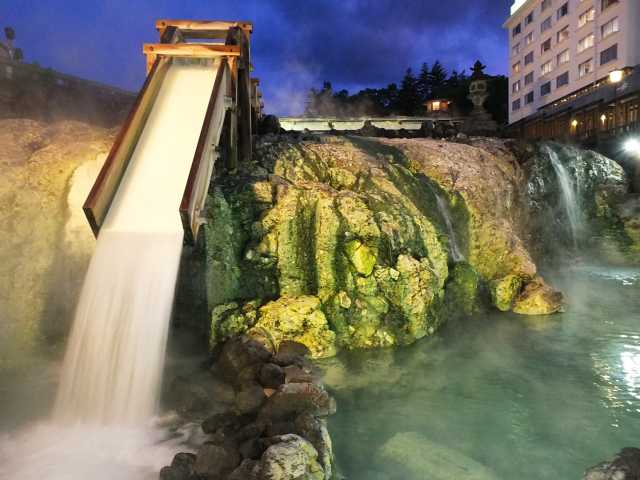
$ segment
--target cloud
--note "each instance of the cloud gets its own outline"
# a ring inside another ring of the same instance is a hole
[[[365,86],[380,86],[399,81],[407,67],[419,68],[422,62],[432,63],[438,59],[449,69],[468,69],[478,57],[486,64],[490,73],[505,73],[507,69],[507,37],[501,26],[508,13],[510,0],[311,0],[191,0],[187,2],[172,2],[168,0],[106,0],[99,2],[80,0],[8,0],[0,4],[0,18],[16,28],[19,46],[23,48],[28,59],[67,72],[134,90],[138,89],[144,78],[144,62],[140,44],[157,39],[153,21],[159,17],[248,19],[254,22],[252,53],[256,76],[260,77],[267,109],[281,113],[299,113],[308,89],[329,79],[336,88],[346,88],[353,92]]]

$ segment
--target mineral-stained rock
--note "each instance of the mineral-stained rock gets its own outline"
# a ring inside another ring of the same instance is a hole
[[[332,356],[335,352],[335,335],[330,329],[325,315],[321,308],[321,303],[318,297],[310,296],[302,296],[300,297],[282,297],[276,301],[270,302],[260,308],[258,320],[254,326],[248,333],[250,335],[259,334],[262,338],[265,334],[277,347],[283,340],[292,340],[304,344],[312,353],[314,357]]]
[[[310,383],[288,383],[280,386],[276,393],[267,399],[259,414],[259,418],[272,421],[283,420],[294,418],[303,413],[309,413],[318,416],[327,416],[335,413],[336,406],[335,401],[326,391],[321,385]]]
[[[330,479],[332,475],[333,455],[333,451],[332,442],[326,424],[326,419],[318,418],[310,414],[306,413],[299,416],[295,422],[296,432],[311,443],[318,453],[318,459],[325,472],[326,478]]]
[[[490,289],[494,305],[501,311],[508,311],[512,309],[513,304],[521,289],[523,284],[523,279],[516,275],[508,275],[500,279],[494,280],[490,285]]]
[[[312,444],[297,435],[289,434],[272,439],[273,443],[265,452],[261,460],[261,480],[325,480],[325,474],[317,459],[318,455]]]
[[[515,300],[513,308],[514,313],[529,315],[543,315],[555,313],[561,311],[563,298],[562,294],[556,291],[549,286],[539,277],[538,277],[528,284]]]
[[[238,452],[229,445],[218,445],[210,443],[206,443],[199,448],[197,454],[197,458],[194,466],[194,470],[197,474],[205,476],[207,478],[217,479],[229,474],[240,464],[241,458]]]
[[[615,456],[613,460],[599,464],[587,470],[584,475],[583,480],[636,480],[640,479],[640,449],[636,448],[624,448]]]
[[[423,478],[427,471],[429,480],[497,480],[495,473],[485,466],[457,451],[431,441],[416,432],[406,432],[394,435],[379,451],[380,458],[383,462],[397,466],[398,470],[405,474],[407,478]]]

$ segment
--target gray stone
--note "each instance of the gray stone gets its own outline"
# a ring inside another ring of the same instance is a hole
[[[314,447],[318,453],[318,459],[325,472],[326,478],[331,478],[332,474],[333,456],[332,442],[327,427],[326,420],[315,417],[309,414],[302,414],[296,419],[295,424],[296,432],[310,442]]]
[[[198,450],[196,462],[195,461],[194,470],[196,474],[214,478],[222,477],[230,473],[240,464],[241,458],[239,453],[228,445],[218,445],[211,443],[206,443]]]
[[[258,480],[260,477],[260,462],[253,460],[249,459],[245,459],[229,476],[227,480]]]
[[[267,398],[262,386],[256,383],[251,383],[242,386],[236,394],[235,403],[235,409],[240,414],[250,414],[258,411]]]
[[[303,413],[309,413],[318,416],[327,416],[335,413],[336,407],[335,402],[321,385],[310,383],[288,383],[281,386],[272,396],[268,398],[261,410],[259,416],[260,419],[275,421],[292,419]]]
[[[272,355],[262,344],[244,336],[242,337],[234,338],[226,342],[222,350],[217,364],[217,368],[224,377],[232,382],[237,382],[238,376],[243,369],[252,365],[261,364],[269,361]]]
[[[285,373],[282,367],[273,363],[268,363],[263,365],[260,371],[259,380],[262,385],[267,388],[277,389],[281,384],[285,383]]]

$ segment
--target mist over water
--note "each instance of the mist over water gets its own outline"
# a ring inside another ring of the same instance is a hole
[[[99,236],[81,293],[62,370],[61,380],[52,420],[0,438],[0,479],[121,479],[130,480],[157,478],[159,468],[170,460],[180,441],[169,436],[163,428],[154,425],[177,275],[182,247],[183,230],[178,211],[213,85],[216,69],[210,62],[176,61],[169,69]]]
[[[430,479],[468,478],[537,480],[544,479],[580,479],[585,469],[610,457],[624,447],[638,445],[640,430],[640,270],[584,264],[544,275],[564,292],[569,302],[565,314],[548,317],[529,317],[491,312],[450,322],[436,336],[398,351],[357,352],[341,355],[341,362],[329,362],[325,379],[339,406],[337,414],[329,419],[339,471],[351,480],[423,480],[427,471]],[[456,467],[479,463],[492,473],[487,476],[456,476]],[[391,445],[412,453],[403,466],[384,455]],[[437,458],[443,451],[451,462],[447,467]]]

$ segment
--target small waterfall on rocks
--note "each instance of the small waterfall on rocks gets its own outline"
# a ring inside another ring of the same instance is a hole
[[[437,202],[438,209],[445,222],[447,229],[452,258],[456,263],[465,259],[459,246],[453,225],[451,214],[447,201],[441,195],[434,191],[433,192]]]
[[[157,472],[185,439],[167,433],[151,421],[156,413],[168,331],[183,240],[183,230],[178,211],[215,78],[215,65],[175,61],[169,69],[100,233],[81,293],[62,371],[62,376],[52,422],[43,423],[0,439],[0,479],[55,480],[88,478],[101,480],[157,478]]]
[[[572,179],[567,169],[563,164],[557,151],[548,145],[544,145],[542,148],[544,152],[549,158],[559,184],[564,208],[569,224],[569,229],[574,248],[577,248],[580,241],[580,237],[584,229],[583,218],[580,205],[579,184],[578,179]]]

